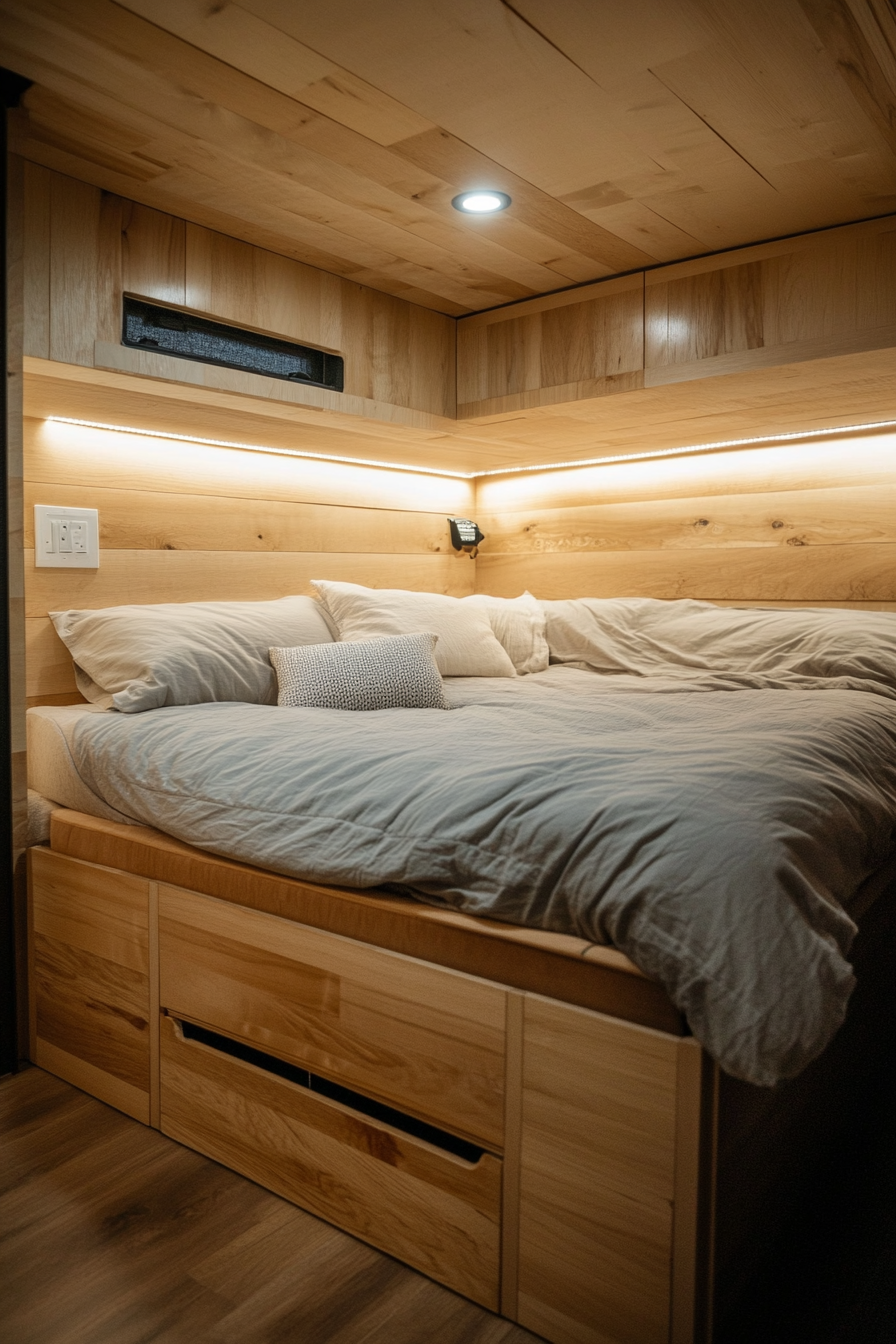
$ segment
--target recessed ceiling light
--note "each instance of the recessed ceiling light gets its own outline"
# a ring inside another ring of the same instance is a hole
[[[498,212],[508,207],[511,203],[511,199],[506,193],[490,190],[480,190],[461,193],[452,200],[452,204],[458,211],[477,214],[485,214]]]

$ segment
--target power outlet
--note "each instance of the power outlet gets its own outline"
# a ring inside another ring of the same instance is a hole
[[[35,505],[35,567],[99,568],[98,510],[57,506]]]

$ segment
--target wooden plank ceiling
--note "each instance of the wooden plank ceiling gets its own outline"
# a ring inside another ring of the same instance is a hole
[[[34,81],[20,115],[18,147],[26,157],[92,184],[455,317],[644,266],[886,213],[896,209],[896,21],[890,0],[508,0],[332,0],[314,5],[277,0],[0,0],[0,62]],[[491,218],[464,217],[450,206],[454,194],[477,185],[505,190],[514,200],[507,212]]]

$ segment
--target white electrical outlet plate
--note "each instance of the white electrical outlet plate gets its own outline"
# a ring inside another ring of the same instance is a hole
[[[99,568],[98,510],[94,509],[41,505],[35,505],[35,567],[86,568]]]

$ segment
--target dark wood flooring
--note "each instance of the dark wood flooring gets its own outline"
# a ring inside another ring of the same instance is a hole
[[[499,1318],[222,1167],[33,1067],[0,1084],[0,1341],[4,1344],[297,1344],[539,1344],[535,1336]]]
[[[535,1336],[489,1313],[233,1173],[33,1067],[0,1084],[0,1344],[539,1344]],[[896,1151],[891,1087],[827,1175],[813,1190],[771,1257],[772,1270],[725,1332],[724,1344],[887,1344],[896,1339]]]

